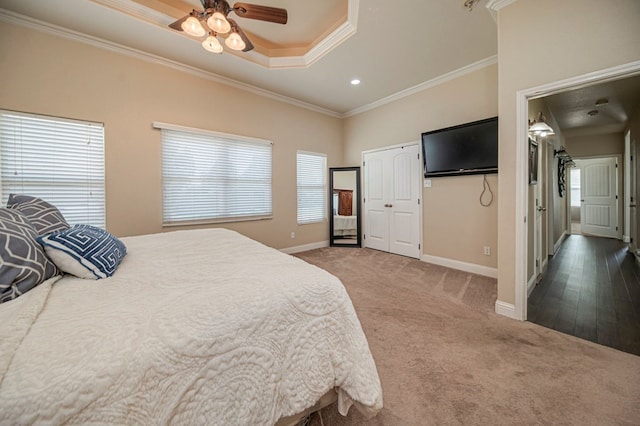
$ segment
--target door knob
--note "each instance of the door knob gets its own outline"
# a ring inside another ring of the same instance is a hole
[[[392,207],[392,204],[385,204],[384,207],[388,207],[388,208]]]

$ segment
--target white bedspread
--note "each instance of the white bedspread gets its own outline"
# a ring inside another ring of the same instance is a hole
[[[329,390],[337,386],[343,415],[352,401],[372,414],[382,407],[382,394],[376,368],[363,332],[348,295],[338,279],[323,270],[225,229],[208,229],[123,238],[129,252],[113,277],[95,282],[66,276],[59,280],[53,280],[0,307],[0,424],[169,424],[268,425],[283,417],[303,411]]]

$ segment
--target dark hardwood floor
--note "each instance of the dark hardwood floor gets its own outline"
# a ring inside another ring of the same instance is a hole
[[[571,235],[564,242],[554,257],[549,259],[549,264],[541,280],[532,292],[528,300],[528,320],[543,326],[640,356],[640,266],[632,254],[627,251],[626,245],[619,240],[579,235]]]

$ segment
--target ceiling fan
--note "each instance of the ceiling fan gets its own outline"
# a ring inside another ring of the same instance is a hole
[[[173,29],[184,32],[193,37],[202,37],[207,35],[206,39],[201,43],[206,50],[216,53],[221,53],[223,48],[217,37],[219,35],[224,38],[225,43],[230,49],[247,52],[255,48],[250,40],[234,20],[228,17],[229,13],[233,12],[239,17],[283,24],[287,23],[288,15],[286,9],[265,6],[246,3],[235,3],[232,8],[226,0],[201,0],[203,11],[193,10],[187,15],[168,25]]]

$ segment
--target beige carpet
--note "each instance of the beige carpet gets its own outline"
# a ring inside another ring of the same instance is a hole
[[[429,264],[416,260],[367,249],[345,248],[323,248],[296,255],[332,273],[341,279],[352,299],[376,362],[384,393],[384,409],[368,422],[353,408],[347,417],[339,416],[334,405],[312,415],[310,425],[515,425],[640,425],[640,357],[582,340],[526,322],[521,322],[498,316],[493,312],[496,295],[496,280]]]

